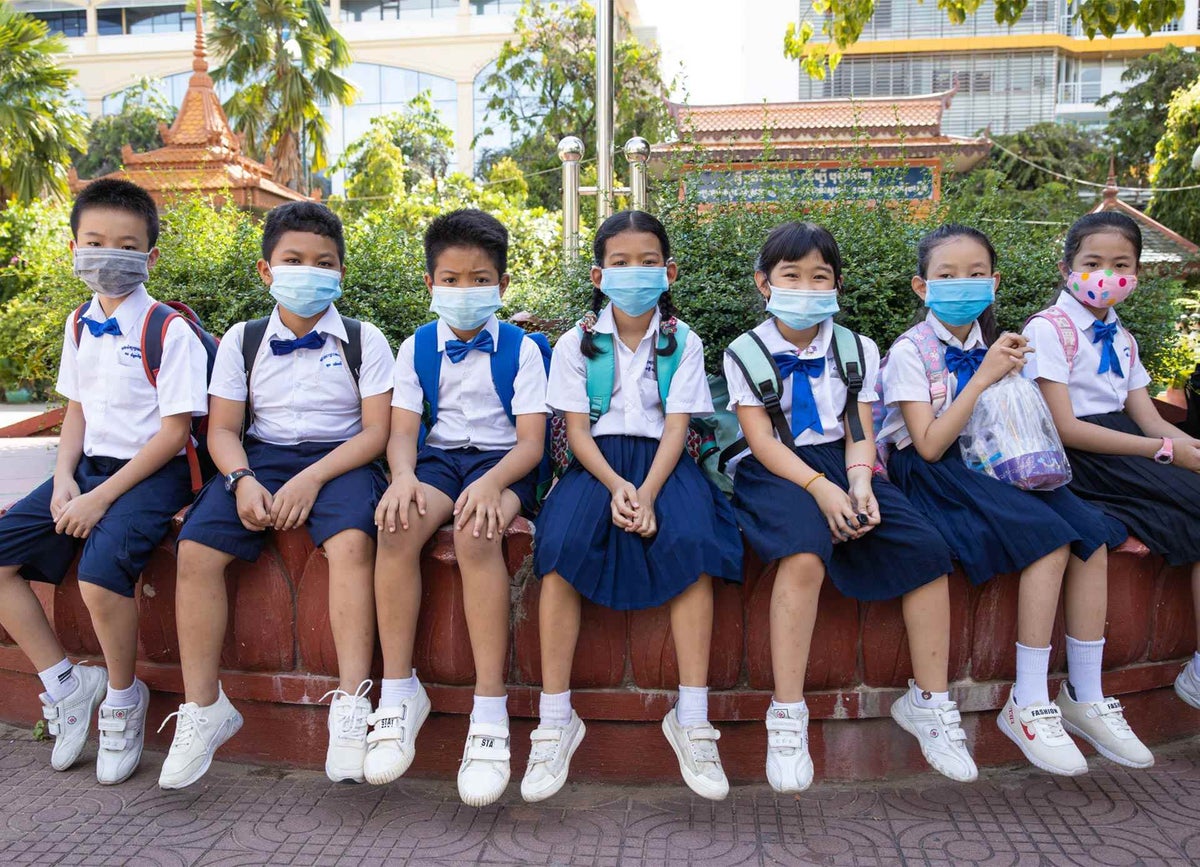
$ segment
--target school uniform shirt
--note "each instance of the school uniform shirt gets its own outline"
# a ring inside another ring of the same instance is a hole
[[[442,353],[439,379],[437,421],[426,437],[425,444],[445,450],[473,447],[482,451],[512,449],[517,443],[516,427],[505,412],[492,378],[490,353],[475,349],[456,364],[445,353],[446,342],[459,339],[448,325],[439,319],[437,325],[437,350]],[[547,377],[541,351],[531,339],[525,337],[521,344],[512,407],[514,416],[534,414],[545,415]],[[401,345],[395,365],[392,406],[420,414],[424,408],[424,397],[415,366],[415,336],[410,336]],[[493,314],[482,327],[491,335],[494,348],[499,341],[499,321]]]
[[[844,415],[846,410],[847,388],[838,371],[834,351],[832,318],[824,320],[818,328],[816,335],[808,346],[800,351],[780,333],[775,318],[771,318],[752,329],[772,355],[786,353],[805,359],[824,358],[825,372],[809,379],[823,432],[807,429],[794,437],[797,446],[822,444],[841,440],[845,437]],[[735,412],[738,406],[763,406],[740,367],[726,353],[723,364],[730,397],[728,409]],[[877,386],[880,364],[880,355],[877,345],[867,337],[861,335],[865,361],[863,383],[858,402],[870,404],[878,400]],[[790,425],[793,392],[792,376],[784,377],[780,406]],[[732,474],[736,469],[736,463],[749,453],[748,449],[729,461],[728,471]]]
[[[90,457],[108,457],[123,460],[132,459],[161,428],[161,418],[186,413],[200,417],[207,413],[207,357],[203,346],[188,324],[180,320],[172,321],[166,331],[156,387],[150,383],[142,363],[141,340],[144,320],[155,301],[141,285],[122,301],[114,315],[121,333],[93,336],[85,324],[76,345],[72,315],[67,318],[56,390],[65,397],[82,405],[85,422],[84,454]],[[96,294],[83,317],[102,323],[107,320]]]
[[[928,403],[931,399],[929,382],[924,365],[915,344],[910,339],[897,339],[891,348],[882,375],[883,392],[887,403],[886,415],[879,437],[880,441],[894,443],[899,450],[912,444],[899,406],[900,402],[919,401]],[[945,346],[953,346],[966,351],[986,347],[978,321],[973,324],[965,342],[958,340],[930,311],[925,320],[932,328],[939,341]],[[945,413],[957,392],[957,376],[946,370],[947,395],[934,406],[935,419]]]
[[[272,312],[255,360],[251,377],[253,421],[246,432],[250,437],[276,445],[294,445],[305,442],[343,442],[362,432],[362,399],[385,393],[391,389],[393,357],[387,339],[378,328],[367,322],[362,322],[362,360],[358,388],[345,362],[342,344],[349,338],[337,309],[332,304],[312,329],[325,338],[320,349],[297,349],[287,355],[274,355],[270,341],[299,339],[280,319],[278,305]],[[220,341],[209,390],[209,395],[239,402],[247,399],[247,377],[242,351],[245,322],[233,325]]]
[[[1138,356],[1135,361],[1136,343],[1123,327],[1118,327],[1113,341],[1124,377],[1111,370],[1103,374],[1098,373],[1101,361],[1101,344],[1093,343],[1096,316],[1065,290],[1054,304],[1066,313],[1074,324],[1078,335],[1078,347],[1073,366],[1069,368],[1059,333],[1053,323],[1041,317],[1032,318],[1022,332],[1036,351],[1028,355],[1023,374],[1030,379],[1040,379],[1067,384],[1075,416],[1079,417],[1123,411],[1129,391],[1149,386],[1151,379]],[[1104,323],[1118,323],[1119,318],[1114,308],[1105,310]]]
[[[617,335],[612,308],[610,303],[599,314],[594,330],[598,333],[611,335],[615,351],[615,375],[609,411],[603,414],[591,428],[592,436],[620,435],[661,439],[665,426],[665,418],[658,386],[655,357],[661,315],[656,309],[638,346],[631,350]],[[559,412],[588,413],[586,359],[581,350],[582,335],[577,327],[560,336],[554,350],[546,400],[552,409]],[[695,332],[689,329],[678,368],[673,376],[667,397],[666,413],[711,414],[713,406],[704,366],[703,342]]]

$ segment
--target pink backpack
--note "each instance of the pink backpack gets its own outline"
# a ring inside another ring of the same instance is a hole
[[[936,407],[948,398],[948,378],[943,347],[932,327],[928,322],[922,321],[902,334],[898,340],[909,340],[915,347],[921,359],[929,386],[931,403]],[[885,395],[872,406],[873,422],[880,467],[886,468],[891,445],[881,441],[879,437],[886,415],[887,400]],[[880,390],[882,395],[882,372],[888,361],[889,353],[880,364]]]
[[[1063,349],[1069,372],[1073,370],[1074,365],[1079,349],[1079,331],[1075,323],[1061,307],[1053,306],[1033,315],[1027,320],[1026,325],[1034,319],[1043,319],[1049,322],[1054,326],[1060,343]],[[1130,368],[1137,364],[1138,346],[1132,335],[1125,326],[1118,321],[1118,326],[1129,342],[1131,349]]]

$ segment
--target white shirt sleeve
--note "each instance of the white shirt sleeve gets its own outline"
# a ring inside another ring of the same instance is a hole
[[[1023,377],[1033,380],[1040,379],[1065,384],[1069,383],[1070,372],[1065,353],[1058,331],[1053,323],[1037,316],[1029,321],[1023,330],[1023,334],[1035,351],[1026,355],[1026,364],[1023,370]]]
[[[375,396],[389,392],[393,387],[394,359],[387,339],[375,325],[367,322],[362,322],[362,365],[360,370],[359,385],[360,394],[364,398]]]
[[[588,413],[590,408],[587,397],[586,361],[580,349],[581,336],[578,329],[573,328],[561,336],[554,348],[551,367],[548,379],[546,403],[553,409],[562,412]]]
[[[64,330],[64,335],[60,360],[59,372],[56,385],[56,391],[68,399],[79,402],[80,394],[78,383],[78,367],[77,358],[78,348],[74,342],[73,313],[68,315]]]
[[[235,401],[247,401],[247,378],[242,353],[243,336],[245,323],[237,323],[230,328],[222,338],[219,344],[209,388],[209,395]]]
[[[723,360],[723,369],[727,383],[730,399],[727,409],[734,412],[739,405],[760,407],[765,404],[756,396],[747,378],[737,363],[729,353],[725,353]]]
[[[678,369],[672,378],[667,398],[667,405],[664,409],[665,413],[687,413],[693,415],[705,415],[713,412],[713,404],[704,364],[703,343],[700,337],[693,331],[689,330]]]
[[[902,402],[915,401],[931,403],[929,384],[923,363],[916,348],[909,339],[900,339],[892,347],[889,353],[888,365],[883,371],[883,386],[888,407]]]
[[[541,350],[533,340],[527,337],[522,339],[518,370],[514,385],[514,393],[512,408],[514,416],[533,414],[547,415],[546,395],[547,391],[547,374]]]
[[[859,403],[873,403],[879,400],[878,386],[880,363],[880,354],[877,344],[869,338],[861,336],[863,345],[865,365],[863,384],[859,396]]]
[[[399,350],[394,368],[392,406],[398,408],[420,414],[424,408],[424,395],[415,368],[415,338],[411,336],[404,340]]]
[[[171,322],[166,331],[157,381],[157,395],[160,418],[189,412],[193,416],[205,416],[208,410],[207,389],[207,354],[201,341],[186,322],[176,319]]]

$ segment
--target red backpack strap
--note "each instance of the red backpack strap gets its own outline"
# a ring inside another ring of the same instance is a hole
[[[1124,334],[1129,343],[1130,349],[1130,371],[1138,362],[1138,345],[1132,333],[1118,320],[1119,328]]]
[[[1050,322],[1054,327],[1064,354],[1068,368],[1068,372],[1072,371],[1079,348],[1079,334],[1074,322],[1066,312],[1057,306],[1052,306],[1034,315],[1026,322],[1039,318]]]
[[[944,354],[941,343],[929,322],[921,322],[903,334],[901,338],[908,339],[914,345],[922,362],[929,387],[931,402],[935,404],[945,399],[948,393],[947,373],[945,365]]]
[[[91,299],[89,299],[74,310],[72,317],[72,327],[76,349],[80,344],[82,332],[84,325],[82,318],[83,314],[88,310],[91,304]]]

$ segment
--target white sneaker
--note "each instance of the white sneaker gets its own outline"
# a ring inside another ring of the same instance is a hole
[[[502,724],[478,723],[472,717],[457,778],[459,795],[464,804],[474,807],[487,806],[500,798],[508,784],[510,777],[509,727],[507,720]]]
[[[532,746],[526,770],[521,785],[521,793],[524,800],[531,803],[547,799],[561,790],[568,777],[571,758],[583,740],[587,728],[573,709],[571,719],[565,727],[554,727],[541,724],[531,734]]]
[[[100,737],[96,774],[98,783],[109,785],[121,783],[130,777],[137,768],[142,753],[145,733],[145,718],[149,703],[149,689],[141,680],[135,680],[139,696],[137,704],[129,707],[115,707],[102,702],[99,709],[98,726]]]
[[[418,684],[418,693],[395,706],[379,708],[366,719],[373,729],[367,736],[367,751],[363,767],[365,780],[371,784],[380,785],[390,783],[402,776],[409,768],[415,756],[415,742],[418,732],[430,713],[431,703],[423,686]]]
[[[160,774],[159,785],[165,789],[180,789],[191,785],[202,777],[210,767],[215,751],[239,731],[244,721],[218,684],[218,699],[212,706],[202,708],[192,702],[182,704],[176,712],[169,715],[160,726],[159,732],[173,716],[177,718],[175,735]]]
[[[1063,728],[1061,711],[1056,704],[1037,704],[1022,708],[1016,706],[1011,689],[1009,697],[997,720],[998,728],[1017,745],[1032,764],[1049,773],[1067,776],[1083,775],[1088,769],[1086,761],[1081,752]]]
[[[812,783],[815,774],[808,746],[809,713],[807,708],[792,717],[786,709],[770,708],[766,716],[767,742],[766,774],[769,784],[778,793],[797,793],[806,790]]]
[[[918,740],[922,752],[929,765],[946,777],[959,782],[971,782],[977,779],[978,771],[966,743],[967,737],[961,726],[961,716],[954,701],[949,701],[936,708],[921,707],[914,701],[912,693],[914,682],[910,679],[908,691],[891,706],[891,715],[898,725]]]
[[[333,782],[351,782],[360,783],[364,781],[364,766],[367,753],[368,718],[371,714],[371,702],[367,696],[374,683],[368,679],[361,682],[353,695],[340,689],[332,690],[324,695],[321,700],[333,695],[328,719],[329,741],[325,765],[326,776]]]
[[[1115,697],[1096,702],[1077,702],[1071,695],[1065,680],[1055,701],[1062,713],[1064,727],[1067,731],[1088,741],[1100,754],[1117,763],[1132,768],[1148,768],[1154,764],[1154,757],[1131,729],[1124,717],[1122,704]]]
[[[1184,666],[1174,683],[1174,689],[1179,698],[1192,707],[1200,711],[1200,680],[1195,673],[1193,661],[1189,660]]]
[[[75,664],[71,667],[78,684],[71,694],[57,701],[52,700],[48,693],[42,693],[43,714],[47,722],[47,732],[55,738],[51,761],[54,770],[65,771],[77,761],[87,742],[92,718],[107,692],[108,673],[104,667]]]
[[[694,793],[711,800],[722,800],[727,796],[729,789],[728,781],[722,767],[717,745],[721,734],[708,723],[686,727],[681,726],[677,718],[676,711],[673,707],[663,719],[662,730],[676,755],[684,781]]]

